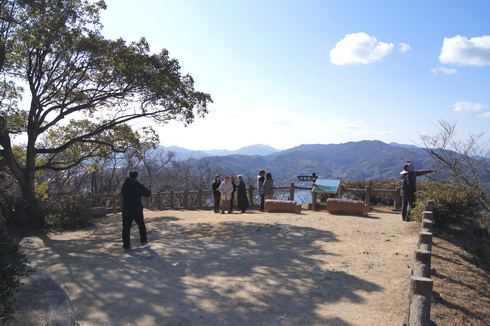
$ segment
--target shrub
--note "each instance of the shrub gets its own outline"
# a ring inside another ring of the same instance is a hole
[[[399,189],[400,185],[400,181],[396,179],[387,179],[385,180],[378,180],[358,181],[354,181],[344,180],[342,183],[344,188],[353,188],[364,189],[369,186],[372,189]],[[380,205],[389,206],[393,205],[393,198],[391,194],[387,193],[380,193],[372,192],[370,198],[370,205]],[[344,193],[343,197],[346,198],[358,200],[365,200],[365,192],[352,192]]]
[[[420,185],[417,194],[417,202],[415,207],[411,212],[411,219],[420,220],[425,209],[425,205],[428,200],[434,200],[436,204],[434,210],[434,219],[436,223],[440,225],[452,220],[457,220],[466,217],[475,217],[480,213],[479,193],[473,189],[462,185],[448,183],[432,182],[427,182]]]
[[[19,278],[27,273],[27,267],[25,263],[25,257],[18,252],[18,247],[11,239],[7,238],[6,234],[0,230],[1,235],[0,236],[0,324],[3,324],[10,316],[13,313],[15,305],[15,293],[16,289],[19,285]]]
[[[60,229],[78,229],[90,225],[92,215],[88,209],[91,205],[90,198],[83,196],[57,196],[48,199],[44,204],[44,208],[46,213],[46,220],[48,227]]]

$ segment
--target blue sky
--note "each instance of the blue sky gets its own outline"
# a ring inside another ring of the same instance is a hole
[[[459,134],[488,132],[490,119],[490,96],[488,90],[490,83],[490,38],[489,1],[283,1],[209,1],[109,0],[103,16],[104,34],[110,38],[120,37],[135,41],[144,35],[155,52],[164,47],[180,62],[184,71],[193,74],[198,89],[211,93],[214,100],[207,117],[186,128],[175,122],[158,128],[162,143],[197,149],[221,148],[232,149],[255,143],[264,143],[280,148],[288,148],[303,143],[334,143],[367,139],[378,139],[389,142],[420,143],[421,134],[434,134],[439,119],[457,123]],[[408,45],[401,51],[400,42]]]

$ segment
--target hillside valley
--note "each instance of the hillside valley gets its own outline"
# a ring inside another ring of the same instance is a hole
[[[314,173],[324,177],[332,177],[353,180],[360,180],[397,178],[405,161],[410,160],[415,164],[416,168],[430,168],[433,164],[432,160],[425,150],[416,146],[395,144],[389,144],[379,141],[360,141],[340,144],[315,144],[301,145],[287,150],[279,151],[266,155],[246,155],[238,154],[219,156],[206,156],[188,159],[189,163],[196,167],[203,166],[213,167],[224,174],[242,174],[248,177],[253,177],[261,168],[271,171],[275,179],[283,182],[295,180],[297,175]]]

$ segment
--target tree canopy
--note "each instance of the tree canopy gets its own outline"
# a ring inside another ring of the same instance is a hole
[[[102,155],[108,151],[124,151],[136,138],[128,123],[136,119],[147,118],[159,124],[178,119],[185,124],[192,123],[196,117],[203,117],[207,112],[207,105],[212,101],[210,95],[196,90],[192,76],[181,72],[179,62],[170,56],[166,48],[154,53],[144,38],[136,42],[128,42],[122,39],[113,40],[105,38],[101,33],[100,12],[106,8],[104,1],[74,0],[67,1],[49,0],[0,0],[0,154],[23,188],[32,188],[34,172],[43,169],[62,170],[71,167],[89,158]],[[19,161],[14,154],[12,138],[18,134],[26,135],[25,160]],[[21,95],[30,100],[25,107],[20,105]]]

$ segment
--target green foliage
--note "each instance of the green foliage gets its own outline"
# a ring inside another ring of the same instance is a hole
[[[35,189],[37,198],[41,200],[47,200],[48,198],[48,185],[49,185],[47,181],[41,181],[36,184],[36,188]]]
[[[28,216],[39,221],[39,225],[44,224],[37,208],[34,184],[39,171],[63,171],[100,158],[107,158],[113,152],[126,152],[130,147],[139,148],[149,145],[140,141],[140,135],[129,128],[130,120],[146,118],[150,121],[163,124],[174,119],[188,124],[207,114],[207,106],[212,100],[209,94],[195,90],[193,76],[182,73],[180,63],[170,56],[166,48],[153,53],[147,41],[143,38],[136,42],[128,42],[122,39],[111,40],[103,36],[100,21],[101,11],[106,9],[105,1],[87,0],[0,0],[0,78],[5,81],[0,83],[0,164],[7,165],[20,185]],[[27,137],[26,146],[19,151],[12,146],[13,135],[24,133]],[[22,85],[31,102],[21,108],[19,100],[23,94]],[[153,138],[151,134],[143,130],[142,137]]]
[[[101,131],[97,131],[99,125],[87,119],[82,119],[78,120],[72,120],[66,126],[54,127],[49,131],[45,140],[46,145],[53,148],[60,147],[67,143],[69,143],[80,134],[97,133],[97,136],[89,141],[75,142],[62,151],[53,154],[49,156],[42,156],[37,165],[38,169],[44,169],[46,166],[53,170],[64,170],[80,164],[90,158],[97,159],[109,157],[113,152],[122,153],[131,148],[138,148],[140,144],[139,136],[138,132],[132,130],[129,126],[125,124],[114,126],[113,128]]]
[[[411,219],[420,220],[425,209],[425,205],[428,200],[434,200],[436,204],[434,211],[434,219],[437,224],[442,225],[450,221],[459,220],[463,218],[472,218],[479,214],[481,207],[479,201],[479,193],[473,189],[465,186],[451,183],[429,182],[419,184],[417,194],[417,202],[416,206],[411,212]]]
[[[68,229],[70,230],[83,228],[89,226],[91,222],[92,216],[87,208],[92,206],[89,198],[81,196],[57,196],[48,199],[44,204],[44,208],[46,213],[46,223],[49,228],[58,229]]]
[[[27,268],[25,262],[25,258],[18,251],[18,246],[11,240],[6,237],[5,234],[1,234],[0,237],[0,324],[3,324],[9,317],[13,313],[15,304],[15,291],[19,284],[19,278],[27,273]]]
[[[380,180],[373,179],[375,180],[363,181],[359,181],[345,180],[343,181],[343,185],[348,188],[365,188],[369,186],[369,187],[379,189],[395,189],[400,187],[400,181],[396,179],[378,179]]]

